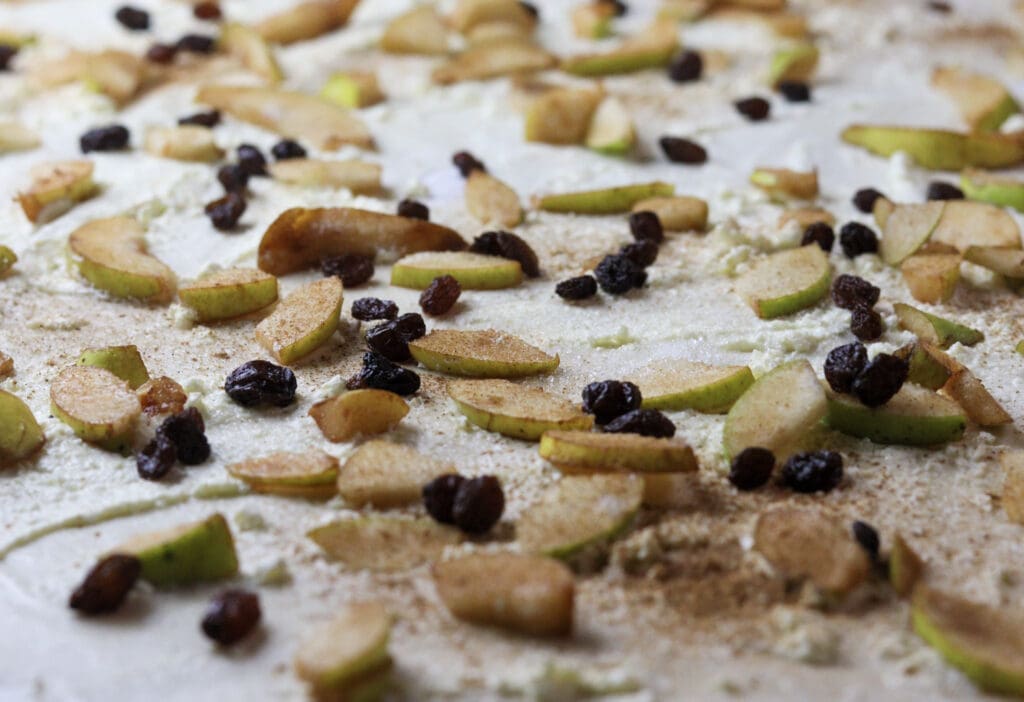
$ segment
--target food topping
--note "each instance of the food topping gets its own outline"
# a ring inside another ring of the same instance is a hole
[[[294,401],[297,387],[297,380],[291,369],[261,360],[255,360],[246,363],[233,370],[225,382],[225,391],[233,401],[243,406],[250,407],[265,405],[280,407],[286,407]]]
[[[782,469],[782,480],[785,485],[794,491],[803,493],[828,492],[840,484],[843,477],[843,459],[838,453],[826,450],[818,451],[795,454],[787,460]]]
[[[229,646],[243,639],[256,628],[261,618],[261,610],[258,596],[254,593],[239,589],[228,589],[217,594],[210,602],[201,622],[202,631],[209,638],[223,646]]]
[[[421,294],[419,300],[421,307],[426,314],[433,316],[443,316],[452,309],[461,294],[462,289],[458,281],[452,275],[445,275],[435,278]]]
[[[103,614],[115,611],[120,607],[140,576],[141,564],[138,558],[130,555],[114,554],[104,558],[91,569],[84,580],[75,590],[70,597],[69,606],[73,609],[87,615]]]
[[[348,389],[371,388],[386,390],[404,396],[416,393],[420,387],[420,378],[416,373],[408,369],[398,366],[379,353],[373,352],[363,354],[363,366],[359,373],[348,380],[347,385]]]
[[[601,430],[611,433],[633,433],[656,438],[670,438],[674,436],[676,429],[672,421],[659,410],[651,409],[635,409],[619,416],[604,424]]]
[[[775,457],[770,450],[759,447],[747,447],[733,458],[728,476],[729,482],[738,489],[744,491],[754,490],[766,484],[771,478],[776,462]]]
[[[398,313],[398,308],[397,304],[390,300],[384,300],[372,297],[364,297],[354,301],[352,305],[352,315],[356,320],[367,321],[384,319],[391,320],[396,318]]]
[[[557,284],[555,291],[558,296],[566,300],[576,301],[589,298],[596,294],[598,286],[596,279],[590,275],[583,275],[563,280]]]
[[[595,415],[596,424],[604,425],[627,413],[640,408],[642,401],[642,397],[639,388],[634,384],[627,381],[607,380],[588,384],[584,389],[582,394],[583,402],[583,411]]]

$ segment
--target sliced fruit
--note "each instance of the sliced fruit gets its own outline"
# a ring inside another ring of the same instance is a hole
[[[523,275],[520,262],[500,257],[460,251],[456,252],[426,252],[411,254],[397,261],[392,267],[391,284],[414,289],[426,289],[435,278],[446,275],[454,277],[464,289],[492,290],[514,287],[522,282]]]
[[[383,440],[372,440],[363,444],[352,453],[344,464],[337,481],[338,491],[348,504],[356,508],[372,505],[378,508],[389,508],[418,503],[422,501],[422,486],[443,474],[457,472],[453,466],[424,455],[406,446]]]
[[[681,359],[672,360],[655,362],[637,372],[625,377],[640,388],[643,399],[642,404],[644,408],[671,410],[692,409],[708,413],[725,413],[755,381],[749,366],[717,366]]]
[[[737,280],[736,289],[761,319],[769,319],[790,314],[814,305],[827,295],[831,282],[831,267],[824,251],[815,244],[770,254],[757,263]]]
[[[889,559],[889,576],[890,582],[897,594],[902,597],[906,597],[912,594],[918,582],[920,582],[925,572],[926,564],[916,552],[905,540],[901,534],[895,533]]]
[[[568,558],[591,546],[599,546],[612,540],[628,528],[640,507],[644,489],[644,482],[638,476],[615,474],[565,476],[544,493],[539,501],[526,509],[517,525],[517,539],[523,551],[559,558]]]
[[[314,96],[272,88],[219,85],[207,85],[199,90],[196,100],[221,110],[241,120],[257,125],[286,137],[307,141],[322,149],[335,150],[347,144],[370,149],[373,145],[373,137],[363,123],[347,110]]]
[[[114,217],[92,221],[71,232],[68,245],[80,273],[90,284],[116,297],[140,299],[156,303],[169,302],[174,294],[176,278],[172,270],[160,261],[146,252],[143,227],[136,220],[125,217]]]
[[[147,130],[145,138],[145,150],[155,156],[183,161],[212,162],[220,160],[224,155],[224,151],[216,143],[213,130],[195,125],[183,125],[170,127],[152,127]]]
[[[574,32],[578,37],[586,39],[598,39],[607,37],[612,34],[612,22],[615,16],[615,6],[609,2],[589,0],[573,8],[571,16]]]
[[[704,16],[717,4],[719,0],[662,0],[658,10],[659,19],[672,20],[678,22],[693,22]]]
[[[772,451],[780,461],[793,454],[827,412],[828,406],[824,390],[813,369],[805,359],[784,364],[762,376],[734,403],[727,416],[724,429],[724,451],[729,459],[747,447],[761,447]]]
[[[198,321],[205,322],[234,318],[265,308],[278,299],[278,285],[276,277],[255,269],[234,268],[215,271],[193,282],[182,285],[177,291],[182,304],[195,312]]]
[[[472,216],[483,224],[493,224],[505,227],[515,227],[521,223],[524,215],[517,193],[504,182],[480,170],[474,170],[466,180],[464,197],[467,209]]]
[[[960,407],[954,402],[926,388],[912,384],[905,384],[898,393],[882,406],[874,408],[867,407],[851,396],[828,392],[828,411],[825,420],[830,427],[843,433],[882,444],[917,445],[926,446],[960,440],[966,427],[966,418]]]
[[[966,169],[961,174],[960,184],[965,196],[971,200],[984,202],[999,206],[1009,207],[1024,213],[1024,181],[995,175],[987,172],[975,169]]]
[[[884,197],[878,197],[872,209],[873,217],[877,225],[884,230],[889,217],[897,206],[891,201]]]
[[[284,45],[315,38],[338,29],[346,23],[350,15],[360,0],[312,0],[294,5],[283,11],[266,18],[256,25],[256,30],[266,41]]]
[[[161,587],[182,585],[226,579],[238,574],[238,564],[233,537],[227,522],[221,514],[216,513],[201,521],[180,525],[171,529],[140,535],[116,548],[113,552],[133,555],[140,559],[142,566],[141,577],[156,586]]]
[[[109,371],[100,367],[74,365],[63,369],[50,386],[51,410],[56,417],[70,427],[78,437],[85,441],[113,450],[119,450],[130,444],[141,410],[140,402],[126,382]]]
[[[337,494],[338,460],[319,450],[309,450],[305,452],[276,452],[264,456],[247,459],[227,466],[228,473],[245,482],[256,492],[289,496],[313,498],[328,498]]]
[[[511,40],[529,40],[533,32],[513,22],[493,21],[475,25],[464,34],[467,45],[474,46]]]
[[[378,516],[371,516],[354,519],[339,520],[313,529],[307,534],[325,553],[329,559],[341,562],[351,569],[383,572],[407,570],[438,560],[446,548],[459,544],[462,540],[461,532],[454,528],[442,525],[429,518],[410,519]]]
[[[593,416],[584,413],[574,404],[541,389],[517,384],[504,380],[463,380],[448,382],[448,394],[462,413],[474,424],[487,430],[515,438],[536,441],[548,430],[587,430],[593,426]]]
[[[928,241],[942,217],[946,204],[943,200],[921,204],[897,205],[886,217],[883,227],[883,234],[878,253],[884,261],[891,265],[897,265],[920,249]]]
[[[971,131],[997,131],[1010,115],[1020,112],[1020,108],[1012,96],[1002,84],[988,77],[954,68],[940,67],[932,72],[931,85],[946,93],[957,105]]]
[[[561,145],[582,144],[587,137],[592,118],[602,100],[602,94],[599,90],[567,88],[554,88],[543,93],[532,101],[526,112],[524,134],[526,141]]]
[[[1013,217],[1003,209],[986,203],[956,200],[947,202],[942,216],[931,237],[931,241],[950,245],[962,252],[973,246],[994,246],[1021,249],[1021,231]]]
[[[353,71],[349,72],[332,74],[321,89],[320,96],[326,100],[351,109],[368,107],[383,101],[385,97],[379,86],[376,74],[372,72]]]
[[[36,134],[26,127],[18,123],[9,121],[0,121],[0,155],[34,149],[42,143]]]
[[[393,393],[376,389],[357,389],[317,403],[308,411],[328,441],[337,442],[350,441],[358,436],[366,436],[384,433],[394,428],[409,411],[409,406],[401,397]]]
[[[176,414],[184,410],[188,396],[180,384],[165,375],[151,379],[135,390],[141,404],[142,410],[147,416],[156,416]]]
[[[893,354],[907,361],[909,365],[908,382],[933,390],[937,390],[943,387],[951,376],[951,371],[933,355],[932,351],[944,355],[942,352],[925,343],[913,343],[898,349]]]
[[[465,248],[465,242],[454,230],[427,221],[351,208],[292,208],[284,212],[269,226],[260,243],[258,258],[260,270],[276,275],[283,275],[319,265],[322,258],[352,254],[375,256],[379,250],[400,255],[421,251],[445,251]]]
[[[219,47],[227,53],[238,58],[244,67],[252,72],[268,83],[274,85],[280,83],[284,77],[273,51],[259,31],[237,22],[228,22],[222,26],[219,42]]]
[[[28,406],[19,397],[0,389],[0,467],[11,465],[29,457],[41,447],[45,440],[43,431]]]
[[[626,154],[633,148],[636,140],[636,133],[632,118],[621,101],[613,97],[608,97],[601,102],[594,113],[588,129],[584,142],[587,147],[600,153],[618,156]]]
[[[772,58],[769,70],[768,81],[773,86],[777,86],[783,82],[791,81],[800,82],[808,82],[813,76],[819,62],[819,49],[811,43],[798,43],[791,46],[777,50]]]
[[[632,212],[645,211],[652,211],[657,215],[665,231],[697,231],[702,232],[707,228],[708,218],[708,207],[707,202],[699,198],[687,196],[671,196],[646,198],[635,202],[632,206]]]
[[[434,582],[441,600],[454,617],[471,623],[494,626],[534,636],[565,636],[572,632],[575,588],[572,571],[559,561],[543,557],[509,553],[478,553],[435,564],[433,568]]]
[[[0,245],[0,276],[8,272],[13,266],[17,262],[18,258],[14,251],[5,245]]]
[[[301,158],[277,161],[267,167],[272,178],[281,182],[302,187],[349,189],[354,194],[362,194],[373,195],[381,192],[381,174],[382,170],[381,165],[358,160],[333,161]]]
[[[754,532],[754,547],[779,571],[787,578],[806,578],[819,588],[829,593],[846,594],[866,581],[871,569],[871,564],[866,552],[855,540],[850,530],[816,509],[791,506],[769,508],[759,515]]]
[[[629,433],[597,433],[586,431],[570,431],[554,430],[543,433],[539,448],[539,454],[565,472],[622,472],[645,473],[672,473],[693,472],[698,469],[697,461],[690,446],[678,439],[655,438]]]
[[[834,226],[836,221],[834,215],[826,210],[817,208],[798,208],[785,211],[780,216],[778,222],[780,227],[786,226],[791,221],[795,222],[802,231],[811,225],[819,222]]]
[[[901,327],[913,333],[921,340],[935,345],[941,348],[947,348],[954,343],[960,343],[967,346],[972,346],[984,340],[984,336],[982,332],[941,317],[928,313],[903,303],[895,303],[893,307]]]
[[[494,41],[471,46],[435,69],[432,74],[432,80],[436,83],[444,85],[463,81],[485,80],[502,76],[522,74],[551,68],[558,61],[555,57],[542,48],[526,40],[515,38]]]
[[[550,212],[586,214],[612,214],[630,211],[636,203],[647,198],[673,196],[675,186],[661,182],[651,182],[642,184],[622,186],[611,188],[542,196],[538,198],[536,204],[539,209]]]
[[[993,168],[1003,168],[1012,166],[1024,161],[1024,143],[1006,135],[977,133],[968,134],[936,129],[874,125],[855,125],[845,129],[842,134],[843,140],[881,156],[889,156],[898,151],[906,151],[921,167],[929,169],[958,171],[968,167]]]
[[[1008,449],[1003,451],[1000,456],[1000,463],[1004,473],[1004,478],[1002,488],[1001,505],[1009,520],[1019,524],[1024,524],[1024,451]],[[4,442],[0,441],[0,446]]]
[[[343,297],[342,280],[332,276],[303,286],[293,292],[278,305],[272,314],[258,324],[255,331],[257,341],[281,363],[288,364],[310,353],[328,341],[338,328]]]
[[[816,198],[819,193],[817,171],[803,172],[786,169],[758,167],[750,176],[750,182],[767,193],[773,198],[783,199],[790,198],[809,200]]]
[[[960,278],[960,265],[962,258],[959,253],[949,254],[927,254],[919,253],[906,258],[901,265],[901,272],[911,294],[918,301],[934,304],[947,301],[952,297]]]
[[[84,53],[74,52],[65,59],[73,63],[74,80],[81,80],[88,89],[107,96],[119,105],[123,106],[138,95],[151,75],[148,67],[143,58],[128,52],[115,50],[106,50],[98,53]]]
[[[448,53],[449,45],[446,24],[432,5],[420,5],[390,21],[386,27],[380,43],[381,48],[386,52],[404,54],[443,55]]]
[[[93,180],[94,165],[91,161],[80,160],[46,164],[34,167],[31,172],[32,184],[25,190],[18,193],[17,198],[27,218],[33,223],[42,224],[53,220],[70,210],[74,205],[90,198],[98,192],[98,187]]]
[[[516,337],[493,330],[470,331],[466,330],[435,330],[409,344],[411,354],[416,361],[431,370],[458,376],[493,378],[508,378],[529,376],[553,372],[559,366],[559,357],[549,355]]]
[[[567,58],[561,62],[561,70],[577,76],[594,77],[629,73],[666,66],[679,48],[677,29],[670,23],[658,23],[640,34],[625,41],[617,48],[606,53],[581,55]]]
[[[990,427],[1011,424],[1013,419],[993,396],[987,391],[982,382],[967,369],[963,368],[954,374],[943,389],[961,406],[970,420],[981,427]]]
[[[98,367],[109,371],[128,384],[133,391],[150,380],[150,376],[137,346],[133,345],[124,345],[99,348],[85,349],[77,361],[77,365]]]
[[[499,22],[516,24],[526,30],[532,30],[537,22],[537,18],[516,0],[458,0],[449,17],[449,21],[455,29],[461,33],[466,33],[479,25]]]

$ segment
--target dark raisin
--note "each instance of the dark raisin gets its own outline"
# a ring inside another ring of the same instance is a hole
[[[831,252],[835,241],[835,234],[833,229],[827,222],[814,222],[807,227],[804,232],[801,239],[801,246],[803,246],[814,243],[826,252]]]
[[[925,4],[930,10],[947,15],[953,11],[952,5],[944,0],[930,0]]]
[[[676,429],[674,423],[661,411],[654,409],[635,409],[617,417],[603,426],[603,431],[611,433],[629,433],[658,438],[670,438],[674,436]]]
[[[216,41],[213,37],[197,34],[186,34],[180,38],[176,44],[177,50],[190,53],[203,54],[212,54],[216,49]]]
[[[504,511],[505,499],[501,484],[496,477],[486,475],[464,480],[458,487],[452,507],[452,516],[454,524],[463,531],[472,534],[481,534],[487,532],[500,518]]]
[[[783,483],[794,491],[802,493],[827,492],[838,486],[843,477],[843,461],[841,455],[833,451],[824,450],[812,452],[799,453],[789,458],[783,467],[782,472]]]
[[[267,172],[266,167],[267,163],[265,158],[261,151],[255,146],[251,144],[242,144],[237,149],[238,164],[249,176],[266,176]]]
[[[851,316],[850,329],[853,334],[862,341],[873,341],[879,339],[884,331],[884,325],[880,314],[876,310],[865,308],[857,308],[852,311]]]
[[[114,554],[104,558],[91,569],[81,584],[73,591],[69,601],[69,607],[84,614],[100,614],[117,610],[122,604],[141,574],[141,562],[136,556],[122,554]]]
[[[595,269],[594,275],[603,292],[616,295],[623,294],[634,288],[641,288],[646,281],[646,272],[627,257],[617,254],[611,254],[604,257]]]
[[[199,465],[209,458],[211,451],[205,432],[205,425],[202,415],[194,406],[165,419],[157,430],[157,434],[167,437],[176,448],[178,461],[186,465]]]
[[[871,214],[878,199],[885,199],[885,195],[879,191],[873,188],[862,188],[857,191],[852,198],[852,202],[857,209],[863,213],[867,214]]]
[[[950,183],[941,181],[932,181],[928,186],[926,194],[926,198],[930,201],[939,200],[959,200],[964,199],[964,194],[962,190],[956,186]]]
[[[276,160],[300,159],[307,157],[307,151],[297,141],[290,139],[283,139],[273,145],[271,149],[271,153]]]
[[[234,229],[247,207],[246,199],[239,192],[228,192],[225,196],[209,203],[205,207],[205,212],[216,229],[226,231]]]
[[[520,237],[512,233],[504,231],[488,231],[476,237],[469,248],[470,252],[501,257],[519,262],[524,274],[530,277],[538,277],[540,273],[538,257],[531,247]]]
[[[852,532],[855,539],[864,549],[868,554],[872,561],[877,560],[879,554],[880,544],[879,534],[875,528],[863,521],[857,520],[852,523]]]
[[[130,6],[121,6],[115,13],[115,19],[126,28],[132,31],[144,31],[149,29],[150,25],[150,19],[149,15],[146,11]]]
[[[177,448],[169,438],[158,433],[143,449],[136,454],[136,463],[138,475],[143,479],[155,481],[163,478],[174,465],[177,457]]]
[[[10,70],[10,63],[17,54],[20,49],[16,46],[0,43],[0,71],[6,71]]]
[[[658,215],[652,211],[644,211],[632,212],[628,219],[631,233],[636,240],[648,240],[659,244],[664,241],[664,230]]]
[[[756,489],[764,485],[771,477],[775,464],[775,457],[770,450],[760,447],[749,447],[744,449],[732,459],[728,479],[738,490],[747,491]]]
[[[364,297],[354,301],[351,309],[352,315],[355,319],[363,321],[382,320],[382,319],[391,320],[397,316],[398,311],[398,307],[395,302],[372,297]]]
[[[212,21],[219,20],[222,16],[222,11],[218,3],[213,1],[204,1],[196,4],[193,8],[193,13],[196,18],[201,20]]]
[[[626,15],[628,12],[628,5],[622,0],[599,0],[604,4],[611,6],[616,17],[620,17]]]
[[[767,119],[770,113],[770,103],[762,97],[751,97],[735,101],[734,105],[737,111],[751,121],[761,121]]]
[[[231,399],[242,406],[251,407],[261,405],[269,405],[279,407],[286,407],[294,402],[297,386],[297,380],[291,369],[262,360],[254,360],[239,366],[230,373],[225,382],[225,391]]]
[[[641,392],[635,384],[627,381],[606,380],[588,384],[583,390],[582,395],[583,402],[582,407],[584,412],[595,415],[596,424],[603,425],[625,414],[640,407],[642,400]]]
[[[95,151],[116,151],[125,149],[128,144],[130,136],[129,130],[121,125],[110,125],[89,130],[80,137],[80,147],[83,154]]]
[[[326,277],[337,277],[341,279],[345,288],[356,287],[369,281],[374,273],[374,265],[372,257],[359,254],[347,254],[342,256],[329,257],[322,260],[321,265],[322,274]]]
[[[555,289],[556,294],[560,297],[567,300],[581,300],[589,298],[596,294],[597,290],[597,281],[592,275],[584,275],[567,279],[558,283]]]
[[[831,349],[827,356],[824,365],[825,377],[831,388],[837,393],[849,393],[855,379],[867,364],[867,351],[864,345],[858,341]]]
[[[218,180],[227,192],[241,193],[245,191],[249,179],[249,175],[241,166],[234,164],[221,166],[217,173]]]
[[[452,275],[444,275],[435,278],[421,294],[419,300],[419,304],[425,313],[432,316],[440,316],[449,312],[461,295],[462,289],[458,281]]]
[[[177,53],[177,46],[163,43],[155,43],[149,47],[146,53],[146,57],[148,61],[159,64],[168,64],[173,61]]]
[[[781,95],[789,102],[809,102],[811,99],[811,88],[806,82],[796,81],[781,81],[776,88]]]
[[[539,11],[538,7],[534,4],[525,0],[519,0],[518,4],[535,20],[539,18]]]
[[[420,202],[412,199],[404,199],[398,203],[397,214],[403,217],[422,220],[429,221],[430,217],[429,208]]]
[[[459,151],[452,156],[452,161],[463,177],[467,179],[473,171],[478,170],[486,172],[486,168],[482,162],[475,158],[472,154],[467,151]]]
[[[368,347],[373,351],[392,361],[400,362],[410,359],[411,355],[408,344],[409,340],[404,337],[396,319],[373,327],[366,332],[365,339]]]
[[[222,114],[219,110],[214,109],[209,111],[197,113],[184,117],[178,119],[178,125],[192,125],[212,128],[218,125],[221,121]]]
[[[663,136],[658,139],[660,147],[667,158],[673,162],[687,164],[704,164],[707,160],[707,152],[702,146],[691,140],[679,137],[669,136]]]
[[[246,637],[258,624],[261,618],[261,610],[257,594],[239,589],[229,589],[219,593],[211,600],[201,622],[201,628],[205,635],[219,644],[229,646]]]
[[[880,294],[880,289],[864,279],[854,275],[842,274],[834,280],[831,290],[831,297],[834,303],[840,308],[850,310],[861,308],[872,308],[878,301]]]
[[[406,341],[412,341],[421,337],[426,333],[425,321],[419,313],[407,313],[400,316],[395,320],[396,326]]]
[[[654,241],[648,240],[639,240],[623,246],[619,251],[619,255],[626,257],[639,267],[645,268],[651,265],[656,261],[659,250],[657,245]]]
[[[422,490],[423,502],[428,513],[438,522],[448,524],[454,524],[453,509],[456,493],[466,479],[459,474],[447,474],[438,477],[425,484]]]
[[[679,83],[692,82],[700,79],[703,71],[703,61],[701,56],[698,52],[691,50],[684,50],[675,55],[669,65],[668,70],[668,75],[673,82]]]
[[[840,245],[845,255],[851,259],[866,253],[876,253],[878,249],[878,241],[876,233],[870,228],[858,222],[849,222],[840,229]]]
[[[852,389],[853,394],[865,405],[869,407],[875,407],[885,404],[898,392],[907,378],[909,371],[909,362],[892,354],[880,353],[866,365],[853,382]]]
[[[413,394],[420,389],[420,378],[416,373],[408,369],[398,366],[380,354],[373,352],[368,352],[363,355],[363,366],[359,373],[351,378],[347,383],[348,389],[371,388],[386,390],[403,396]]]

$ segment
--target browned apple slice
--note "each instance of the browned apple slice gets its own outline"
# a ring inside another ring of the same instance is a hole
[[[74,51],[59,59],[41,64],[32,70],[31,79],[34,85],[50,87],[80,80],[90,89],[107,96],[119,105],[123,105],[138,95],[151,76],[150,67],[143,58],[124,51],[107,50],[93,53]]]
[[[387,53],[404,54],[442,55],[448,53],[448,45],[447,28],[435,8],[429,5],[421,5],[393,19],[387,26],[381,39],[381,48]]]
[[[281,82],[284,77],[273,50],[267,43],[260,33],[248,26],[235,22],[229,22],[223,26],[219,40],[219,47],[239,60],[243,66],[260,77],[264,82],[275,85]]]
[[[224,156],[224,152],[216,143],[212,130],[198,125],[169,126],[152,127],[145,134],[145,150],[155,156],[185,161],[206,162],[218,161]]]
[[[1012,423],[1013,419],[992,395],[987,391],[982,382],[967,369],[963,368],[952,376],[943,388],[964,410],[970,420],[984,427],[998,426]]]
[[[537,25],[537,19],[535,15],[527,10],[518,0],[458,0],[449,18],[450,22],[455,29],[461,33],[466,33],[479,25],[497,23],[503,23],[514,24],[527,31],[531,31]]]
[[[918,301],[935,304],[949,300],[954,293],[960,277],[960,264],[963,257],[958,253],[917,253],[905,259],[901,265],[901,272],[912,296]]]
[[[464,197],[467,209],[473,217],[483,224],[492,224],[504,227],[514,227],[522,222],[523,212],[518,195],[510,186],[483,171],[476,170],[471,173],[466,182]]]
[[[358,4],[359,0],[314,0],[307,2],[302,2],[265,19],[256,26],[256,31],[267,41],[280,44],[288,44],[315,38],[337,29],[345,24],[352,12]]]
[[[552,67],[558,61],[554,56],[531,42],[520,39],[509,39],[493,41],[473,46],[435,69],[432,75],[434,82],[441,84],[449,84],[462,81],[485,80],[496,77],[537,71]]]
[[[346,189],[355,194],[378,194],[381,190],[381,165],[357,160],[331,161],[315,159],[298,158],[279,161],[267,166],[271,176],[278,181],[301,187]]]
[[[356,389],[315,404],[309,411],[309,415],[313,418],[324,435],[329,441],[336,442],[350,441],[361,435],[366,436],[384,433],[394,428],[409,411],[409,406],[400,396],[384,390],[372,389]]]
[[[94,164],[90,161],[80,160],[45,164],[41,164],[33,168],[31,172],[32,184],[16,196],[26,216],[31,222],[40,224],[48,222],[67,212],[76,204],[91,197],[97,192],[98,188],[93,179]]]
[[[340,279],[332,276],[308,284],[294,291],[279,304],[272,314],[258,324],[256,328],[256,340],[281,363],[289,364],[307,355],[327,342],[337,329],[343,298],[343,287]]]
[[[137,221],[126,217],[114,217],[88,222],[71,233],[68,244],[73,260],[82,276],[92,285],[116,297],[141,299],[152,302],[169,302],[176,288],[176,276],[170,268],[147,252],[143,228]]]

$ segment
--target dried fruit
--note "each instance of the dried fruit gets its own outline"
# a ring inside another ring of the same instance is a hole
[[[225,391],[233,401],[243,406],[250,407],[261,405],[268,405],[280,407],[286,407],[294,401],[297,387],[297,380],[291,369],[261,360],[254,360],[240,366],[231,372],[225,382]]]
[[[664,231],[658,215],[651,211],[635,211],[630,214],[628,219],[631,233],[637,241],[651,241],[655,243],[660,243],[664,241]]]
[[[333,276],[341,279],[345,288],[354,287],[364,284],[372,278],[374,271],[374,265],[372,256],[356,254],[349,254],[340,256],[328,257],[321,262],[321,270],[325,277]]]
[[[708,157],[705,148],[693,141],[688,139],[666,135],[659,138],[659,145],[666,157],[673,162],[687,164],[702,164],[706,162]]]
[[[225,196],[206,204],[204,211],[210,219],[213,226],[220,231],[229,231],[235,228],[239,220],[247,208],[246,199],[238,192],[229,190]]]
[[[594,275],[599,285],[604,292],[615,295],[623,294],[634,288],[641,288],[646,282],[648,273],[628,258],[622,255],[610,254],[604,257],[594,270]]]
[[[906,360],[890,354],[880,353],[858,374],[852,386],[852,393],[865,405],[869,407],[875,407],[885,404],[899,391],[906,379],[909,372],[909,365]]]
[[[204,55],[214,53],[217,47],[215,38],[209,36],[198,34],[186,34],[179,39],[175,45],[177,51],[180,51]]]
[[[484,164],[468,151],[458,151],[452,157],[452,162],[459,171],[463,178],[467,178],[475,171],[481,171],[486,172],[486,168]]]
[[[426,314],[433,316],[441,316],[451,310],[461,294],[462,289],[458,281],[450,275],[436,277],[421,294],[419,300],[420,306]]]
[[[932,181],[928,186],[926,194],[926,199],[930,201],[939,200],[960,200],[964,199],[964,194],[962,190],[956,186],[950,183],[941,181]]]
[[[582,395],[583,402],[582,407],[584,412],[595,415],[596,424],[603,425],[625,414],[641,407],[642,396],[638,387],[634,383],[614,380],[607,380],[588,384],[583,390]]]
[[[439,476],[424,485],[422,489],[423,505],[432,518],[443,524],[454,524],[454,511],[455,497],[466,478],[458,474],[453,473]]]
[[[878,301],[880,294],[880,289],[864,279],[854,275],[842,274],[834,280],[831,291],[831,298],[838,307],[849,310],[855,310],[859,308],[872,308]]]
[[[751,121],[761,121],[768,118],[770,111],[770,103],[762,97],[751,97],[736,101],[734,105],[738,112]]]
[[[94,151],[106,152],[123,150],[127,147],[130,136],[128,129],[121,125],[111,125],[90,130],[81,136],[79,141],[82,153],[88,153]]]
[[[240,166],[236,164],[230,164],[219,168],[217,174],[217,178],[227,193],[244,193],[250,177],[248,173]]]
[[[150,18],[148,12],[141,9],[126,5],[119,8],[115,13],[115,19],[124,27],[132,31],[144,31],[149,29],[150,25]]]
[[[728,477],[730,483],[740,490],[745,491],[754,490],[766,484],[771,477],[775,464],[775,456],[770,450],[760,447],[747,447],[738,453],[732,460]]]
[[[395,302],[372,297],[366,297],[355,300],[352,305],[351,312],[353,317],[358,320],[365,321],[379,320],[383,319],[388,320],[392,320],[396,318],[398,311],[398,307]]]
[[[602,427],[603,431],[610,433],[629,433],[658,438],[670,438],[674,436],[676,428],[672,421],[659,410],[653,409],[636,409],[625,413],[608,422]]]
[[[802,81],[788,80],[778,81],[775,89],[789,102],[809,102],[811,99],[811,89],[808,83]]]
[[[276,160],[282,160],[304,158],[307,156],[306,150],[296,141],[292,139],[283,139],[273,145],[271,152],[273,156]]]
[[[176,448],[178,461],[186,465],[197,465],[204,462],[210,455],[210,447],[205,434],[205,424],[202,416],[196,407],[191,407],[164,420],[157,431],[157,436],[163,436],[169,439]]]
[[[10,70],[10,63],[20,50],[19,47],[3,43],[0,43],[0,72],[6,71]]]
[[[645,268],[651,265],[656,261],[659,249],[657,244],[653,240],[643,239],[623,246],[619,251],[619,255],[625,257],[641,268]]]
[[[886,199],[884,194],[873,188],[864,188],[857,191],[853,197],[852,201],[856,208],[863,213],[870,214],[873,212],[876,202],[880,199]]]
[[[366,335],[367,345],[374,351],[393,361],[404,361],[410,358],[408,343],[423,336],[426,332],[423,317],[416,313],[407,313],[394,320],[371,328]]]
[[[455,525],[464,532],[472,534],[481,534],[490,530],[492,526],[498,522],[504,510],[505,498],[501,484],[496,477],[485,475],[464,480],[457,489],[452,508],[452,518]]]
[[[146,59],[151,62],[159,64],[168,64],[174,61],[178,50],[175,45],[163,43],[155,43],[149,47],[146,53]]]
[[[867,349],[860,341],[833,348],[828,354],[824,366],[825,378],[833,390],[840,393],[851,393],[854,381],[867,365]]]
[[[862,254],[878,252],[878,239],[876,233],[868,227],[858,222],[849,222],[840,229],[840,245],[845,255],[849,258],[854,258]]]
[[[827,222],[814,222],[807,227],[802,236],[800,244],[803,246],[810,244],[817,244],[824,252],[831,252],[835,241],[835,234],[833,229]]]
[[[193,5],[193,14],[197,19],[209,21],[214,21],[219,20],[222,16],[222,12],[218,2],[211,0],[204,0]]]
[[[668,75],[673,82],[682,83],[696,81],[700,79],[703,71],[703,61],[701,56],[698,52],[691,50],[685,50],[680,52],[673,58],[668,67]]]
[[[430,217],[429,208],[421,202],[407,198],[399,202],[396,212],[398,216],[429,221]]]
[[[91,569],[84,580],[71,595],[69,602],[71,608],[87,615],[100,614],[115,611],[119,608],[137,581],[141,572],[141,564],[138,558],[128,555],[115,554],[105,557]]]
[[[861,307],[852,310],[850,328],[852,333],[859,339],[863,341],[871,341],[879,339],[884,331],[884,327],[881,316],[877,311]]]
[[[789,458],[782,468],[782,481],[788,488],[801,493],[828,492],[839,485],[843,477],[843,464],[842,457],[836,452],[824,450],[796,454]]]
[[[167,437],[159,434],[154,438],[136,456],[137,471],[140,477],[146,480],[159,480],[165,476],[174,465],[177,455],[175,444]]]
[[[189,125],[210,128],[217,126],[221,121],[221,112],[218,110],[211,110],[209,111],[196,113],[185,117],[179,118],[177,123],[181,126]]]
[[[875,528],[863,521],[857,520],[852,523],[851,530],[855,539],[864,549],[873,562],[878,559],[880,544],[880,539],[878,533]]]
[[[556,286],[555,291],[558,296],[566,300],[581,300],[589,298],[596,294],[598,288],[596,279],[590,275],[584,275],[567,279],[558,283]]]
[[[257,594],[239,589],[230,589],[218,593],[210,602],[201,622],[201,628],[206,636],[223,646],[229,646],[243,639],[258,625],[261,618],[261,610]]]
[[[420,384],[420,378],[416,373],[410,370],[396,365],[380,354],[373,352],[368,352],[363,355],[363,366],[359,373],[347,382],[348,389],[373,388],[390,391],[403,396],[413,394],[419,390]]]
[[[502,231],[490,231],[477,236],[468,248],[470,252],[481,254],[501,257],[519,262],[523,273],[530,277],[538,277],[540,273],[538,257],[531,247],[522,239],[513,233]]]

